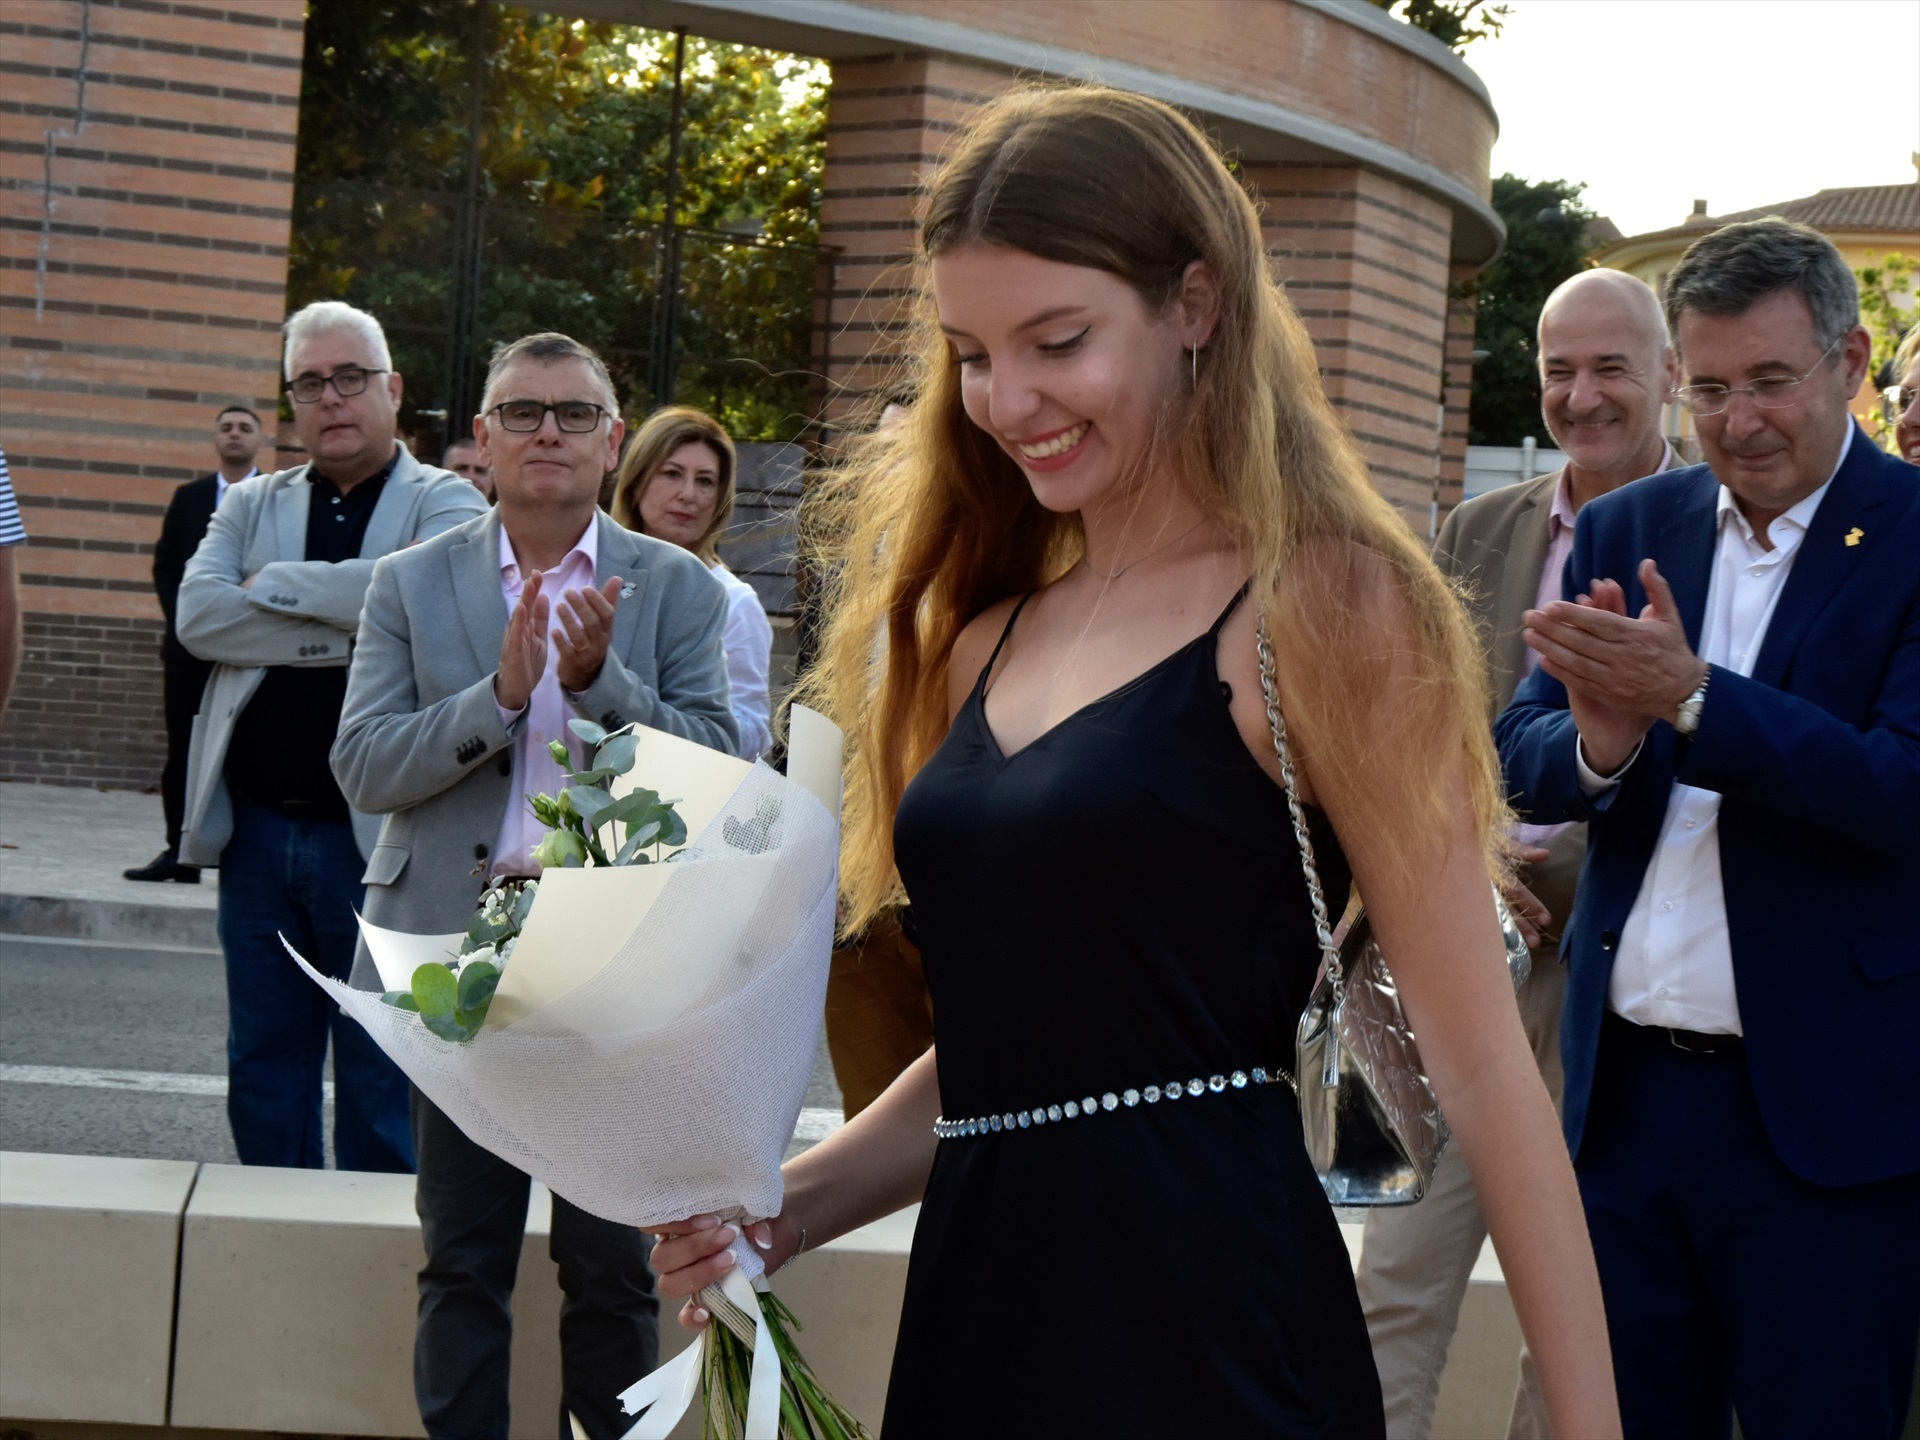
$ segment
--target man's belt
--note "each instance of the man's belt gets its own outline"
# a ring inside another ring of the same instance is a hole
[[[1604,1016],[1607,1026],[1623,1039],[1630,1039],[1640,1043],[1664,1043],[1674,1049],[1701,1056],[1718,1057],[1736,1056],[1744,1053],[1744,1038],[1735,1034],[1699,1032],[1657,1025],[1644,1025],[1630,1021],[1612,1011],[1607,1011]]]

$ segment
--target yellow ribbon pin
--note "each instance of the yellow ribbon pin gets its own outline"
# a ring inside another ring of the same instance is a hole
[[[1862,528],[1855,526],[1844,537],[1844,544],[1849,547],[1857,546],[1864,535]]]

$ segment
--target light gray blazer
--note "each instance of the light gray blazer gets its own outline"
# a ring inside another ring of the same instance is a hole
[[[499,578],[500,515],[496,510],[419,546],[390,555],[376,565],[361,622],[341,725],[331,756],[334,773],[353,808],[386,816],[365,873],[367,920],[413,934],[463,931],[471,917],[507,807],[525,802],[511,793],[512,745],[526,717],[503,728],[492,689],[508,615]],[[733,754],[738,744],[723,646],[729,599],[723,584],[690,551],[630,532],[599,512],[597,583],[621,576],[634,591],[618,600],[609,652],[597,680],[572,702],[579,714],[612,730],[636,721]]]
[[[377,560],[392,551],[443,532],[488,510],[472,483],[441,468],[421,465],[397,440],[399,455],[370,518],[358,559],[336,563],[304,559],[311,489],[307,464],[232,485],[185,571],[177,602],[177,634],[189,651],[215,664],[192,729],[181,860],[192,865],[216,866],[233,830],[232,807],[222,772],[237,718],[258,689],[266,666],[347,666],[362,604]],[[379,822],[356,813],[354,832],[363,855],[371,851]],[[251,588],[241,588],[248,575],[256,576]]]

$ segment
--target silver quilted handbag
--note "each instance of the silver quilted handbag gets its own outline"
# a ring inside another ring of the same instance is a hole
[[[1274,656],[1264,616],[1257,631],[1262,686],[1270,730],[1304,870],[1323,964],[1299,1024],[1296,1040],[1297,1090],[1308,1153],[1331,1204],[1352,1207],[1412,1204],[1422,1198],[1449,1135],[1388,967],[1363,910],[1354,920],[1342,946],[1336,946],[1277,698]],[[1512,981],[1517,988],[1531,972],[1530,952],[1497,888],[1494,895]]]

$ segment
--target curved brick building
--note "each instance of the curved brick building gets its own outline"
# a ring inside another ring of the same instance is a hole
[[[0,746],[0,777],[131,785],[149,784],[159,771],[158,610],[148,583],[151,544],[172,485],[206,468],[211,413],[229,400],[275,403],[300,75],[302,8],[282,0],[12,0],[0,10],[0,165],[0,429],[32,538],[24,558],[29,655]],[[1502,226],[1485,199],[1496,118],[1483,85],[1446,47],[1358,0],[564,0],[541,8],[823,56],[834,72],[820,241],[835,254],[820,297],[819,352],[843,408],[880,375],[906,300],[917,188],[969,111],[1021,77],[1085,77],[1154,95],[1192,112],[1231,149],[1263,206],[1274,262],[1319,346],[1327,387],[1368,454],[1377,484],[1423,534],[1460,494],[1472,314],[1449,302],[1449,288],[1498,252]]]

